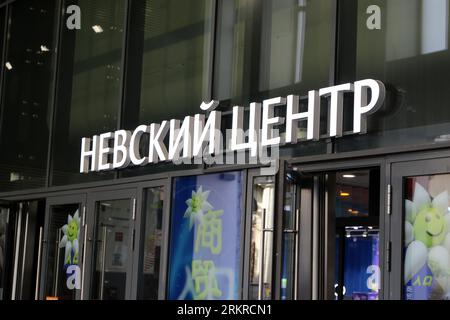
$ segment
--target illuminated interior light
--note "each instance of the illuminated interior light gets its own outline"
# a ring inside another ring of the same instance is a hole
[[[50,51],[48,47],[44,45],[41,45],[40,48],[41,51],[44,52],[49,52]]]
[[[5,65],[8,70],[12,70],[13,68],[12,64],[10,62],[6,62]]]
[[[346,192],[342,192],[341,190],[340,195],[342,197],[349,197],[350,195],[350,193]]]
[[[91,27],[93,28],[91,29],[93,29],[95,33],[101,33],[103,32],[103,28],[99,25],[95,25]]]
[[[345,174],[344,173],[343,178],[346,178],[351,179],[356,178],[356,176],[352,174]]]

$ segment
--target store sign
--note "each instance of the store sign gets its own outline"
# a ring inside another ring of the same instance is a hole
[[[297,134],[299,122],[306,122],[306,140],[320,140],[320,97],[329,97],[328,137],[343,137],[344,92],[354,92],[353,115],[353,134],[366,134],[367,116],[374,113],[383,105],[385,98],[385,87],[382,82],[370,79],[334,86],[309,92],[307,110],[299,113],[300,101],[298,96],[292,95],[265,100],[261,103],[251,103],[249,111],[248,130],[244,132],[244,107],[233,107],[232,116],[232,127],[226,131],[231,133],[225,140],[222,136],[221,120],[222,112],[215,110],[220,103],[216,101],[201,104],[201,109],[208,114],[207,118],[203,113],[185,117],[183,121],[174,119],[148,125],[140,125],[132,132],[125,130],[104,133],[88,138],[82,138],[81,146],[80,173],[95,172],[125,168],[132,165],[141,166],[167,161],[177,163],[194,159],[202,161],[227,152],[242,151],[249,151],[251,157],[256,158],[261,155],[261,151],[287,144],[299,143]],[[141,141],[144,135],[148,135],[148,151],[145,155],[140,152]],[[276,107],[286,107],[286,118],[274,116]],[[286,132],[282,135],[275,127],[285,124]],[[168,146],[164,141],[168,139]]]

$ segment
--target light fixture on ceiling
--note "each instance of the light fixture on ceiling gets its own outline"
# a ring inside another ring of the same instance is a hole
[[[95,25],[91,27],[93,28],[91,29],[93,29],[95,33],[101,33],[103,32],[103,28],[99,25]]]
[[[345,174],[344,173],[343,178],[350,179],[356,178],[356,175],[352,174]]]
[[[41,51],[44,52],[49,52],[50,51],[48,47],[44,45],[41,45],[40,48]]]
[[[349,197],[350,195],[350,193],[341,191],[340,194],[341,197]]]
[[[6,62],[5,65],[8,70],[12,70],[13,68],[12,64],[10,62]]]

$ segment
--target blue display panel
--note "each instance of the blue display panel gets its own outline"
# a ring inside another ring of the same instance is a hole
[[[242,203],[243,189],[243,181],[242,172],[230,172],[225,173],[174,178],[172,201],[168,286],[168,299],[177,300],[186,300],[239,299],[239,279],[241,260],[241,229],[243,213]]]
[[[378,234],[365,237],[346,237],[345,240],[344,275],[344,285],[346,289],[346,295],[352,297],[353,300],[374,300],[378,299],[380,286],[379,249],[379,235]]]

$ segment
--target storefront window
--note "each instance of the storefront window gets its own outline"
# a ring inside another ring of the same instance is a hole
[[[450,67],[450,51],[448,45],[449,19],[449,0],[398,0],[394,1],[382,0],[354,0],[342,2],[340,14],[339,37],[338,77],[341,83],[370,78],[385,82],[387,89],[387,97],[384,107],[368,118],[368,134],[343,138],[336,141],[337,152],[392,146],[431,144],[450,141],[450,110],[447,105],[450,98],[448,71]],[[347,112],[344,121],[345,131],[352,131],[352,112]],[[350,96],[348,103],[351,111],[352,98]],[[377,7],[381,15],[376,15]]]
[[[0,191],[8,191],[44,187],[46,180],[47,161],[50,115],[49,110],[52,103],[53,73],[53,60],[55,56],[55,30],[56,2],[47,0],[40,1],[24,0],[12,3],[9,7],[7,37],[0,35],[7,48],[2,67],[4,73],[0,104],[2,109],[0,148],[3,152],[0,153]],[[2,25],[0,32],[4,30]]]
[[[449,199],[450,183],[450,174],[442,175],[411,177],[405,179],[405,196],[404,256],[404,290],[403,295],[405,300],[448,300],[450,296],[450,203]]]
[[[250,102],[259,101],[264,98],[289,94],[306,95],[308,90],[328,86],[330,77],[330,65],[333,55],[332,33],[333,9],[332,2],[325,0],[270,0],[264,1],[242,0],[222,0],[218,2],[219,15],[217,25],[215,71],[213,97],[227,104],[247,106]]]
[[[242,172],[228,172],[216,174],[176,178],[174,182],[172,202],[168,284],[168,299],[175,300],[234,300],[240,298],[241,263],[242,245],[241,241],[243,181]]]
[[[144,216],[143,216],[145,228],[145,232],[143,240],[143,248],[141,266],[138,284],[138,299],[143,300],[154,300],[158,299],[161,246],[162,232],[162,228],[164,189],[163,187],[148,188],[144,192]]]
[[[69,29],[64,22],[62,28],[60,61],[59,62],[58,96],[54,128],[52,158],[52,185],[60,185],[112,178],[115,174],[109,173],[83,175],[79,173],[80,149],[81,139],[102,133],[116,130],[118,125],[118,116],[121,104],[122,69],[122,63],[124,39],[124,28],[126,1],[120,0],[115,1],[107,0],[84,0],[74,1],[68,0],[63,3],[66,8],[73,4],[78,5],[81,11],[81,29]],[[63,20],[68,20],[71,14],[63,14]]]

